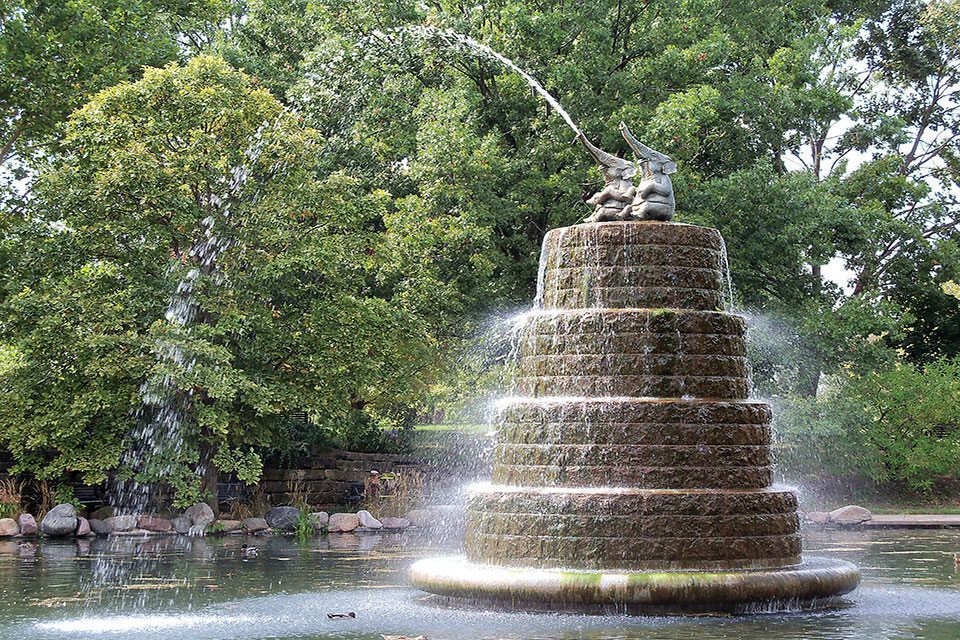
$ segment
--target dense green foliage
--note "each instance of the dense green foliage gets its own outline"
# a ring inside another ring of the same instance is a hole
[[[939,477],[956,477],[957,461],[960,456],[960,359],[936,361],[924,367],[906,364],[853,379],[829,388],[816,399],[796,399],[783,403],[778,414],[778,425],[782,441],[781,458],[789,472],[805,477],[818,477],[825,469],[837,475],[862,474],[879,483],[901,483],[916,491],[929,492]]]
[[[581,220],[600,178],[564,123],[520,78],[495,61],[469,51],[445,30],[474,38],[513,59],[554,94],[593,141],[610,152],[628,153],[615,127],[624,119],[641,139],[677,159],[678,220],[717,226],[726,238],[736,299],[754,324],[752,360],[757,391],[811,412],[825,393],[858,417],[875,404],[863,390],[879,375],[903,385],[920,383],[903,372],[957,353],[960,300],[944,287],[957,277],[957,194],[960,190],[960,4],[955,0],[883,0],[876,2],[721,0],[609,0],[581,3],[517,0],[467,5],[453,1],[229,0],[47,3],[21,0],[0,5],[0,56],[6,72],[0,80],[0,162],[20,177],[35,172],[28,196],[15,196],[8,179],[2,225],[3,308],[0,323],[0,443],[14,451],[21,468],[55,479],[76,471],[95,482],[119,463],[141,408],[141,385],[161,382],[187,416],[188,449],[170,453],[185,484],[200,457],[251,480],[257,476],[261,446],[293,455],[315,443],[349,440],[384,446],[380,427],[401,427],[493,382],[502,366],[501,336],[476,348],[489,318],[525,307],[533,296],[539,245],[546,230]],[[929,487],[920,466],[892,461],[920,440],[883,449],[877,429],[876,450],[891,458],[886,475],[865,457],[851,467],[880,480],[898,478]],[[193,323],[188,329],[161,317],[179,283],[195,268]],[[211,265],[198,265],[195,250],[209,215],[226,247]],[[850,434],[838,415],[813,412],[810,423]],[[830,262],[846,266],[850,290],[823,276]],[[247,167],[250,176],[235,194],[224,194],[233,169]],[[252,160],[244,155],[259,129],[264,153]],[[139,73],[139,67],[176,59],[192,63]],[[285,416],[301,410],[310,420],[293,429]],[[47,54],[57,41],[70,66]],[[95,92],[124,79],[73,114]],[[824,373],[842,385],[821,389]]]
[[[341,174],[322,174],[315,166],[323,151],[316,135],[247,78],[214,58],[198,57],[187,65],[148,71],[142,80],[105,90],[69,120],[63,155],[39,183],[31,217],[7,239],[18,247],[15,276],[7,279],[8,294],[4,306],[3,341],[13,349],[5,369],[0,414],[0,436],[18,458],[18,467],[52,479],[75,470],[94,483],[120,462],[125,436],[139,419],[149,423],[158,409],[147,406],[138,419],[142,386],[185,410],[181,433],[190,446],[180,449],[162,445],[176,440],[159,431],[157,459],[140,471],[187,480],[202,451],[221,469],[254,481],[259,475],[259,460],[252,448],[273,443],[276,415],[303,410],[316,419],[348,415],[356,402],[398,402],[415,389],[434,352],[423,321],[405,309],[405,302],[371,296],[365,280],[384,241],[365,230],[384,213],[375,198],[356,196],[355,181]],[[192,287],[188,310],[194,320],[184,326],[163,313],[179,284]],[[199,249],[215,235],[219,249],[206,255]]]
[[[73,0],[69,2],[52,2],[44,0],[3,0],[0,4],[0,103],[0,170],[6,178],[26,176],[31,160],[51,151],[50,146],[59,136],[59,126],[73,110],[80,106],[96,91],[139,75],[144,65],[160,65],[179,56],[175,24],[190,15],[210,9],[204,2],[188,3],[157,0]],[[0,204],[9,200],[6,187],[0,194]]]
[[[547,229],[576,221],[588,212],[582,203],[598,179],[562,121],[516,76],[489,59],[449,46],[444,28],[470,36],[508,55],[545,85],[604,149],[627,152],[615,129],[620,118],[631,122],[643,138],[681,162],[676,184],[680,220],[716,225],[726,235],[739,302],[783,329],[801,357],[758,361],[759,387],[778,393],[815,394],[820,376],[850,365],[868,368],[895,355],[861,347],[868,336],[884,336],[884,346],[903,346],[901,329],[908,329],[908,356],[918,361],[951,350],[950,333],[931,327],[926,312],[955,302],[941,297],[941,284],[954,276],[956,264],[957,94],[960,77],[956,2],[798,3],[675,1],[574,4],[516,1],[466,8],[457,3],[299,2],[294,6],[265,0],[251,3],[247,22],[219,43],[219,49],[301,110],[324,134],[343,165],[370,189],[386,189],[398,206],[450,225],[471,225],[491,239],[481,250],[491,268],[456,312],[469,314],[476,305],[509,307],[529,300],[539,242]],[[455,256],[440,262],[431,251],[419,256],[444,282],[472,267]],[[823,266],[841,259],[853,283],[852,297],[823,275]]]

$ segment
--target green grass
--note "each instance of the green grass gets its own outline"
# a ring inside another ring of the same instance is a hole
[[[861,491],[852,490],[819,497],[812,497],[805,501],[805,509],[809,511],[828,511],[847,505],[858,505],[878,514],[960,514],[960,497],[940,498],[933,496],[883,494],[878,491]]]
[[[483,434],[490,430],[490,425],[483,424],[442,423],[444,424],[430,424],[414,425],[414,432],[458,432],[476,434]]]
[[[877,514],[934,514],[943,515],[960,514],[960,504],[954,503],[911,501],[898,502],[894,500],[875,501],[871,500],[857,500],[853,497],[850,501],[825,503],[821,510],[831,510],[849,504],[855,504],[863,507]]]

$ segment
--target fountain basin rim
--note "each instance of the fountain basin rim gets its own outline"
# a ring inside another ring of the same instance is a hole
[[[687,495],[735,495],[776,494],[793,493],[792,488],[772,486],[760,488],[727,489],[709,488],[696,489],[672,488],[605,487],[529,486],[513,485],[500,485],[486,482],[472,484],[468,487],[469,493],[507,493],[551,495],[659,495],[664,494]]]
[[[645,614],[762,610],[764,605],[778,608],[801,609],[828,605],[836,602],[837,597],[852,591],[860,583],[860,574],[856,567],[848,562],[825,558],[806,558],[801,565],[775,569],[708,571],[609,571],[599,572],[553,569],[526,569],[472,564],[462,557],[422,559],[412,566],[409,573],[410,582],[418,588],[446,599],[453,604],[485,604],[525,610],[567,610],[605,613],[612,607],[621,612]]]

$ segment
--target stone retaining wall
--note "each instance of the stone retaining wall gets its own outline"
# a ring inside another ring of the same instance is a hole
[[[374,468],[381,473],[397,473],[404,477],[414,474],[430,473],[421,459],[416,456],[401,454],[364,453],[336,450],[314,452],[309,458],[300,461],[300,468],[290,469],[265,468],[259,487],[272,505],[288,505],[296,492],[304,493],[308,502],[318,508],[334,507],[346,503],[346,496],[352,482],[363,482]]]

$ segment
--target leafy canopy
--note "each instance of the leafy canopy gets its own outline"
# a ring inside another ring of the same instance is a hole
[[[319,171],[324,148],[318,135],[245,76],[216,58],[199,56],[187,64],[147,70],[142,79],[103,91],[70,118],[62,158],[40,179],[33,215],[6,239],[17,260],[7,279],[1,339],[15,355],[4,360],[0,440],[16,454],[19,468],[48,478],[78,471],[91,483],[119,464],[137,424],[153,435],[158,452],[139,469],[146,479],[161,473],[189,488],[200,457],[251,482],[260,472],[256,447],[275,443],[277,415],[304,410],[316,422],[347,417],[358,398],[369,404],[404,397],[419,386],[434,348],[429,332],[404,296],[379,297],[369,274],[390,243],[370,230],[370,220],[385,217],[382,200],[358,190],[354,178]],[[163,421],[163,405],[183,413],[176,425]],[[141,406],[141,386],[160,406]],[[180,312],[193,321],[179,323]]]

